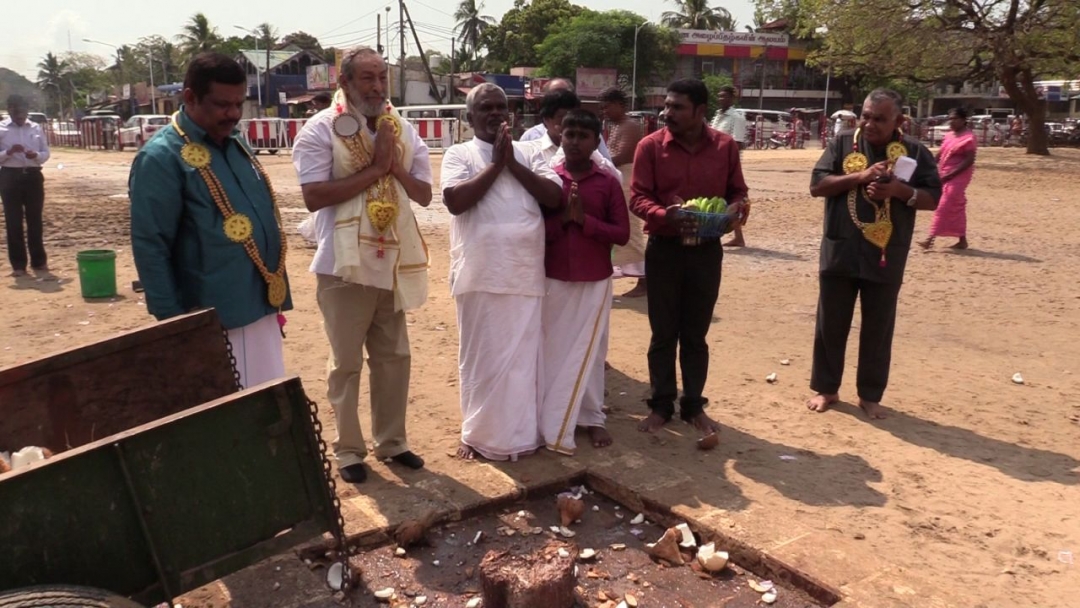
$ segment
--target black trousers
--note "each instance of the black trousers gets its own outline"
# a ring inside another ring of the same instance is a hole
[[[846,348],[857,297],[861,304],[861,322],[856,385],[859,398],[876,403],[881,402],[888,380],[891,362],[891,353],[900,283],[880,283],[835,276],[819,276],[820,286],[810,388],[817,393],[834,394],[839,392],[843,376]]]
[[[14,271],[25,271],[27,267],[27,247],[29,247],[29,264],[36,269],[45,268],[48,263],[43,241],[44,178],[40,169],[26,169],[0,168],[0,195],[2,199],[9,260]],[[24,218],[26,225],[25,236],[23,226]]]
[[[680,237],[654,237],[649,238],[645,255],[649,323],[652,334],[648,354],[648,361],[652,396],[648,403],[653,412],[669,419],[674,415],[674,403],[678,395],[676,375],[676,355],[682,370],[683,397],[680,401],[680,415],[685,421],[703,412],[704,402],[702,395],[708,372],[709,356],[706,338],[712,319],[721,280],[722,249],[719,240],[706,241],[696,246],[683,246]]]

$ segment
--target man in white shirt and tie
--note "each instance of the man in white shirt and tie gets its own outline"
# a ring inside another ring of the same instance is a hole
[[[43,240],[43,216],[44,192],[41,166],[48,160],[50,153],[44,133],[39,125],[28,120],[29,103],[20,95],[12,95],[7,100],[8,118],[0,122],[0,198],[2,198],[9,258],[12,268],[11,276],[22,277],[27,275],[27,248],[29,252],[29,265],[36,273],[45,274],[49,272]],[[25,234],[23,227],[24,217],[26,225]]]

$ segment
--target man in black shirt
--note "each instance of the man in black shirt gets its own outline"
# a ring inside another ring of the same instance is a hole
[[[819,296],[813,356],[811,387],[817,394],[806,403],[812,411],[822,412],[838,401],[844,366],[845,351],[856,299],[860,299],[862,315],[857,380],[859,407],[872,419],[885,417],[880,404],[888,379],[898,296],[914,229],[916,210],[935,210],[942,190],[934,157],[917,139],[902,135],[902,97],[894,91],[878,88],[865,99],[857,129],[840,133],[825,151],[812,172],[811,195],[826,198],[819,273]],[[898,159],[905,156],[915,161],[916,167],[907,181],[893,174]]]

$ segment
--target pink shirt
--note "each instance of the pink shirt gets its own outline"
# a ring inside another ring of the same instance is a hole
[[[570,282],[589,282],[605,280],[612,275],[611,250],[612,245],[625,245],[629,238],[629,215],[621,184],[617,178],[599,169],[594,161],[590,172],[578,182],[578,195],[584,211],[584,225],[570,222],[563,224],[562,209],[546,219],[546,236],[545,268],[547,278]],[[565,207],[574,180],[563,163],[559,163],[553,170],[563,179],[563,201]]]

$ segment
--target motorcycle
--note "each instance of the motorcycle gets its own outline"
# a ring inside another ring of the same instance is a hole
[[[787,148],[791,148],[795,147],[796,131],[793,129],[786,131],[774,131],[767,143],[770,149],[777,149],[781,147]]]

